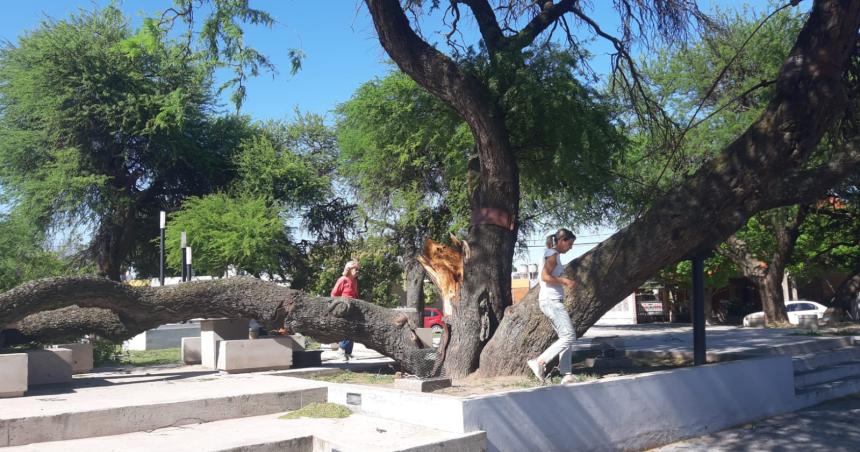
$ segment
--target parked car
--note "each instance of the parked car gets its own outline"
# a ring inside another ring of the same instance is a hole
[[[442,328],[443,318],[443,313],[439,309],[433,308],[425,308],[423,315],[423,328],[432,328],[434,332],[441,332],[443,327]]]
[[[786,307],[789,323],[797,325],[799,323],[798,316],[803,315],[816,315],[819,320],[822,319],[827,308],[823,305],[817,302],[805,300],[795,300],[786,302]],[[760,311],[748,315],[743,318],[743,326],[747,327],[751,326],[762,325],[764,322],[764,313]]]

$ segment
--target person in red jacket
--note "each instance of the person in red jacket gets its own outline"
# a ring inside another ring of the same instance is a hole
[[[348,261],[345,266],[342,275],[337,281],[331,292],[331,297],[343,297],[357,299],[359,298],[358,291],[358,285],[357,276],[359,269],[359,264],[355,261]],[[352,357],[353,341],[349,339],[344,339],[338,344],[344,353],[344,358],[346,362]]]

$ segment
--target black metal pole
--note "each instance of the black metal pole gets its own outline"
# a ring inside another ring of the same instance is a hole
[[[705,323],[704,306],[704,256],[698,255],[692,259],[693,276],[692,274],[693,284],[693,320],[694,364],[701,365],[706,363]]]
[[[164,257],[165,243],[165,237],[166,215],[165,211],[160,211],[160,246],[159,269],[159,276],[160,286],[163,287],[165,282],[164,271],[165,255]]]
[[[192,263],[192,250],[191,246],[186,248],[187,256],[186,254],[187,272],[186,270],[187,281],[191,281],[192,279],[193,274]]]

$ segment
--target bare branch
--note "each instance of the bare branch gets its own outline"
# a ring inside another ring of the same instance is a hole
[[[506,39],[505,47],[512,49],[521,49],[531,45],[536,38],[545,30],[559,19],[563,15],[573,11],[577,2],[576,0],[563,0],[558,3],[554,4],[550,1],[546,2],[539,13],[520,31],[513,36]]]
[[[452,0],[452,4],[457,3],[462,3],[468,6],[475,17],[487,49],[492,53],[499,49],[505,38],[496,18],[495,13],[487,0]]]

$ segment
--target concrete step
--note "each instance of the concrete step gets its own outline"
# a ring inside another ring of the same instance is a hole
[[[847,378],[855,377],[860,377],[860,360],[854,361],[846,362],[827,367],[819,368],[814,370],[796,373],[794,379],[796,388],[800,388]]]
[[[797,405],[794,409],[799,409],[860,392],[860,376],[855,376],[834,381],[826,382],[800,388],[795,391]]]
[[[31,391],[21,398],[4,399],[0,411],[0,447],[146,431],[172,426],[237,418],[294,410],[310,403],[327,401],[326,385],[310,381],[264,374],[221,375],[207,371],[167,371],[150,373],[102,375],[76,378],[73,386]]]
[[[832,337],[812,338],[794,343],[769,346],[759,351],[768,355],[804,355],[844,348],[854,345],[851,337],[845,336],[840,337]]]
[[[850,346],[839,349],[808,354],[793,357],[793,364],[795,373],[810,371],[818,368],[831,366],[842,363],[860,360],[860,347]]]
[[[486,451],[486,436],[484,432],[455,433],[355,414],[343,419],[279,419],[279,413],[267,415],[159,429],[152,431],[74,440],[42,443],[3,449],[9,452],[99,452],[122,451],[138,452],[161,451],[192,452],[205,451],[304,452],[357,451],[400,451],[423,452],[460,451]]]

